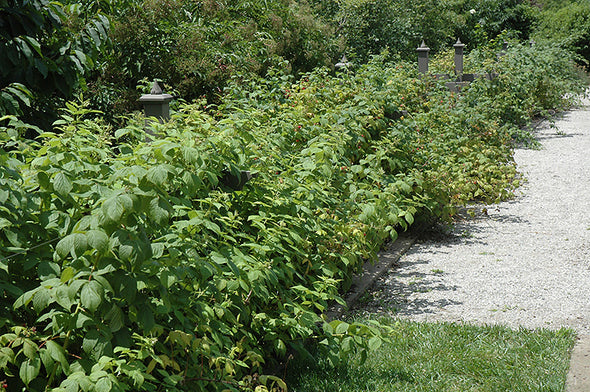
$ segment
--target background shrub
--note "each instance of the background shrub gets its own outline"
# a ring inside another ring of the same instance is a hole
[[[579,1],[548,2],[544,8],[539,26],[534,39],[557,42],[563,47],[574,52],[578,55],[577,62],[587,67],[590,63],[590,1],[586,0]]]

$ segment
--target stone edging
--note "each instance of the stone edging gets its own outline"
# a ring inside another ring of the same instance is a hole
[[[415,242],[427,225],[414,228],[405,233],[401,234],[394,242],[388,244],[385,249],[379,252],[376,263],[366,262],[363,266],[362,272],[353,277],[350,289],[346,293],[343,298],[347,306],[337,304],[331,307],[325,314],[328,319],[335,319],[341,317],[347,309],[349,309],[358,301],[368,288],[372,286],[377,279],[390,270],[400,258]]]

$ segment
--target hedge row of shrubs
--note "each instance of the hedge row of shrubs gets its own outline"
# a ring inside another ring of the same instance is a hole
[[[13,116],[2,119],[10,124],[0,127],[0,359],[0,389],[40,391],[144,391],[286,390],[282,377],[292,356],[308,355],[309,344],[324,348],[318,351],[336,362],[357,349],[365,353],[386,339],[378,325],[329,320],[323,315],[365,260],[374,259],[380,246],[420,219],[451,218],[455,207],[470,200],[492,201],[507,198],[517,184],[511,146],[521,124],[534,115],[553,108],[566,107],[582,86],[572,69],[566,52],[552,47],[515,45],[498,61],[495,52],[483,48],[467,60],[473,70],[495,69],[502,76],[492,81],[479,79],[459,95],[449,93],[441,81],[418,76],[414,64],[385,61],[386,55],[376,57],[368,64],[334,76],[322,68],[294,80],[288,72],[271,68],[266,79],[252,78],[230,86],[218,106],[202,101],[180,106],[170,122],[144,130],[143,119],[128,119],[127,126],[114,130],[81,103],[68,103],[54,132],[44,132],[36,142],[21,138],[25,125]],[[248,169],[255,177],[240,190],[228,188],[226,179]]]

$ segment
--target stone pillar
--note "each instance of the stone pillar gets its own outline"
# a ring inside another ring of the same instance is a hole
[[[337,63],[334,66],[337,71],[344,71],[348,70],[351,65],[352,65],[347,59],[345,55],[343,55],[340,61]]]
[[[463,81],[462,80],[463,70],[463,53],[465,45],[461,43],[460,39],[458,39],[456,43],[453,45],[455,49],[454,61],[455,65],[455,73],[457,76],[459,82]]]
[[[149,122],[147,118],[151,117],[155,117],[162,123],[170,118],[169,109],[169,103],[173,97],[169,94],[163,94],[162,90],[157,81],[154,81],[150,94],[143,94],[139,100],[144,106],[144,113],[146,117],[146,126]]]
[[[430,49],[426,45],[424,41],[422,41],[422,44],[416,49],[418,53],[418,68],[419,72],[423,74],[427,74],[428,72],[428,63],[429,61],[428,56]]]

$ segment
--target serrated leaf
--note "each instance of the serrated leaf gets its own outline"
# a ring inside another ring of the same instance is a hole
[[[112,332],[116,332],[121,329],[124,324],[124,315],[121,309],[117,305],[113,305],[111,309],[107,313],[104,317],[108,324]]]
[[[64,259],[69,252],[74,259],[82,255],[86,250],[88,245],[87,240],[85,235],[81,233],[73,233],[61,239],[58,243],[55,250],[59,260]]]
[[[98,380],[95,385],[95,391],[98,392],[110,392],[112,389],[112,384],[111,380],[107,377],[103,377]]]
[[[30,36],[23,36],[25,35],[21,36],[22,40],[26,41],[30,47],[34,49],[36,53],[40,56],[42,56],[41,48],[41,44],[34,38]]]
[[[60,279],[63,283],[67,282],[74,277],[75,271],[72,267],[67,267],[62,270],[62,271]]]
[[[14,360],[15,356],[14,352],[11,348],[7,347],[0,347],[0,368],[5,368],[8,363],[12,363]]]
[[[84,335],[84,338],[82,344],[82,349],[87,353],[91,353],[99,342],[100,335],[98,331],[94,330],[90,331]]]
[[[62,172],[58,172],[53,178],[53,187],[55,192],[64,197],[69,195],[73,188],[72,184],[68,177]]]
[[[41,360],[42,366],[45,367],[46,371],[50,372],[54,368],[55,364],[55,362],[51,357],[47,350],[45,348],[41,348],[39,352],[39,356]]]
[[[102,231],[98,230],[89,230],[86,234],[87,242],[88,240],[88,245],[92,248],[97,250],[100,254],[104,254],[108,253],[109,249],[109,239],[106,233]]]
[[[64,259],[72,250],[74,246],[74,238],[72,235],[68,235],[62,239],[58,242],[55,249],[55,253],[59,256],[58,260]]]
[[[146,174],[146,179],[152,183],[156,185],[161,186],[164,184],[168,177],[168,171],[163,165],[159,165],[154,167],[150,168]]]
[[[55,298],[57,303],[65,309],[69,311],[70,310],[73,303],[73,299],[70,295],[69,287],[65,285],[60,285],[62,286],[58,286],[55,290]]]
[[[101,285],[97,282],[92,280],[86,283],[82,288],[80,295],[80,299],[82,306],[91,311],[95,311],[102,302],[103,293],[103,289]]]
[[[163,243],[152,243],[151,245],[152,253],[152,257],[155,259],[161,258],[163,254],[165,249],[165,244]]]
[[[119,246],[119,257],[121,260],[128,261],[133,261],[137,258],[137,254],[136,250],[133,245],[123,244]]]
[[[338,334],[343,334],[347,332],[349,327],[349,324],[345,322],[340,322],[335,329],[335,333]]]
[[[86,235],[85,235],[81,233],[72,233],[71,235],[73,238],[73,245],[72,249],[70,253],[74,259],[80,256],[87,250],[88,244],[87,240]]]
[[[118,197],[114,196],[104,201],[101,207],[104,215],[108,222],[113,223],[119,223],[123,215],[124,211],[124,207],[122,203]]]
[[[373,351],[377,350],[382,344],[382,339],[376,336],[375,336],[371,338],[370,337],[368,344],[369,349]]]
[[[148,307],[144,307],[139,310],[137,318],[138,320],[138,324],[147,332],[151,331],[155,324],[154,316],[152,310]]]
[[[168,221],[169,215],[168,211],[164,208],[165,204],[159,197],[150,200],[149,208],[148,210],[150,218],[154,220],[158,224],[163,225]]]
[[[40,357],[36,357],[32,359],[28,359],[21,364],[19,372],[20,379],[22,380],[25,385],[27,385],[39,375],[41,364]]]
[[[31,290],[22,294],[13,304],[13,308],[16,309],[20,307],[28,305],[36,292],[35,290]]]
[[[27,358],[32,359],[33,359],[37,357],[37,353],[39,350],[39,348],[37,344],[31,340],[27,338],[26,337],[23,341],[23,352]]]
[[[49,304],[53,302],[53,298],[52,297],[49,289],[43,287],[38,290],[33,297],[33,307],[36,312],[39,313],[45,309]]]
[[[49,354],[54,360],[58,362],[64,367],[68,367],[68,364],[64,348],[55,342],[56,341],[49,340],[46,343],[46,347]]]

